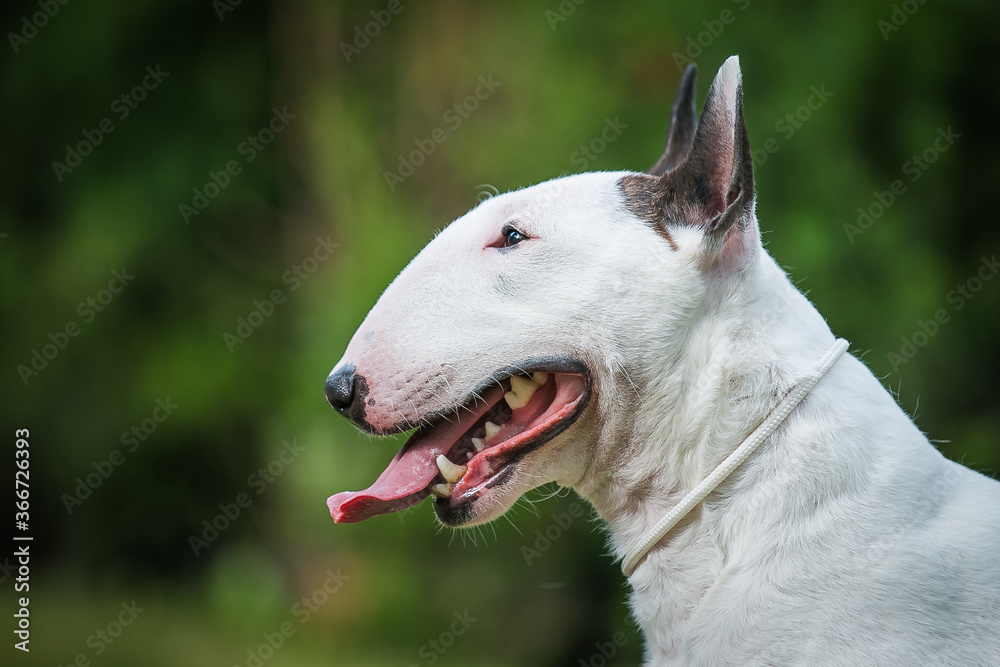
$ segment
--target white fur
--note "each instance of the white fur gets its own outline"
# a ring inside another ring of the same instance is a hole
[[[727,276],[704,272],[702,232],[692,226],[672,230],[678,249],[629,212],[617,183],[624,173],[590,173],[556,180],[488,200],[441,232],[391,284],[350,343],[341,364],[353,363],[368,382],[372,400],[367,418],[378,429],[454,406],[493,371],[529,357],[564,355],[581,359],[592,373],[593,395],[584,415],[567,432],[528,456],[509,485],[482,500],[476,522],[493,520],[530,488],[555,480],[587,497],[610,527],[614,552],[621,558],[642,539],[663,514],[743,440],[835,340],[827,324],[754,238],[756,252],[745,269]],[[1000,654],[1000,484],[940,456],[861,361],[846,354],[767,442],[649,553],[631,578],[633,610],[647,637],[647,665],[999,665]],[[489,247],[510,220],[532,238],[504,253]]]

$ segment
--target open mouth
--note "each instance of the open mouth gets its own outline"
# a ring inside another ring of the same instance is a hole
[[[336,523],[349,523],[408,508],[429,496],[433,496],[440,512],[445,508],[452,514],[474,501],[486,490],[502,484],[509,478],[516,463],[566,429],[583,410],[590,392],[588,376],[574,362],[572,371],[547,369],[504,376],[475,392],[466,402],[418,429],[369,488],[363,491],[337,493],[326,501]]]

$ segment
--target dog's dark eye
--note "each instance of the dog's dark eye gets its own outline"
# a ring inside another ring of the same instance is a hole
[[[528,239],[528,237],[510,225],[506,225],[501,232],[503,239],[503,247],[510,247]]]

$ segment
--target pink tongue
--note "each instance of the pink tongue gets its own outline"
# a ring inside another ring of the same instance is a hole
[[[429,495],[428,486],[438,472],[436,457],[450,449],[450,443],[444,448],[438,440],[415,441],[411,439],[397,454],[371,487],[364,491],[338,493],[328,499],[327,504],[335,523],[347,523],[360,521],[378,515],[407,509]]]
[[[495,387],[483,393],[482,400],[474,405],[471,410],[462,410],[459,418],[453,417],[428,432],[415,434],[396,455],[375,482],[367,490],[355,492],[341,492],[328,498],[327,504],[335,523],[348,523],[361,521],[376,516],[409,508],[429,495],[428,487],[439,471],[436,462],[437,455],[448,453],[452,447],[461,437],[489,408],[499,400],[502,388]]]

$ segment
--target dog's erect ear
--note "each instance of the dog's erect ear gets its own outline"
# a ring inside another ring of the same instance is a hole
[[[696,227],[703,231],[704,266],[719,268],[729,273],[736,272],[751,262],[760,246],[760,236],[754,213],[754,187],[752,157],[742,109],[742,83],[738,57],[732,56],[723,64],[711,86],[689,150],[677,165],[660,174],[626,174],[618,183],[628,210],[638,218],[652,225],[676,251],[680,249],[670,230],[682,227]],[[674,106],[676,112],[685,106],[685,102]],[[693,87],[693,71],[689,83]]]
[[[697,125],[697,117],[695,105],[695,91],[697,76],[697,66],[692,62],[687,67],[683,75],[672,107],[666,145],[663,153],[654,166],[647,172],[652,175],[660,176],[673,169],[684,160],[690,149],[694,138]]]
[[[690,151],[681,165],[661,178],[665,199],[674,199],[672,208],[683,212],[682,223],[697,225],[704,230],[706,249],[730,269],[738,270],[752,258],[759,243],[759,233],[754,215],[754,184],[752,158],[742,107],[742,80],[738,57],[732,55],[721,67],[709,91]]]

